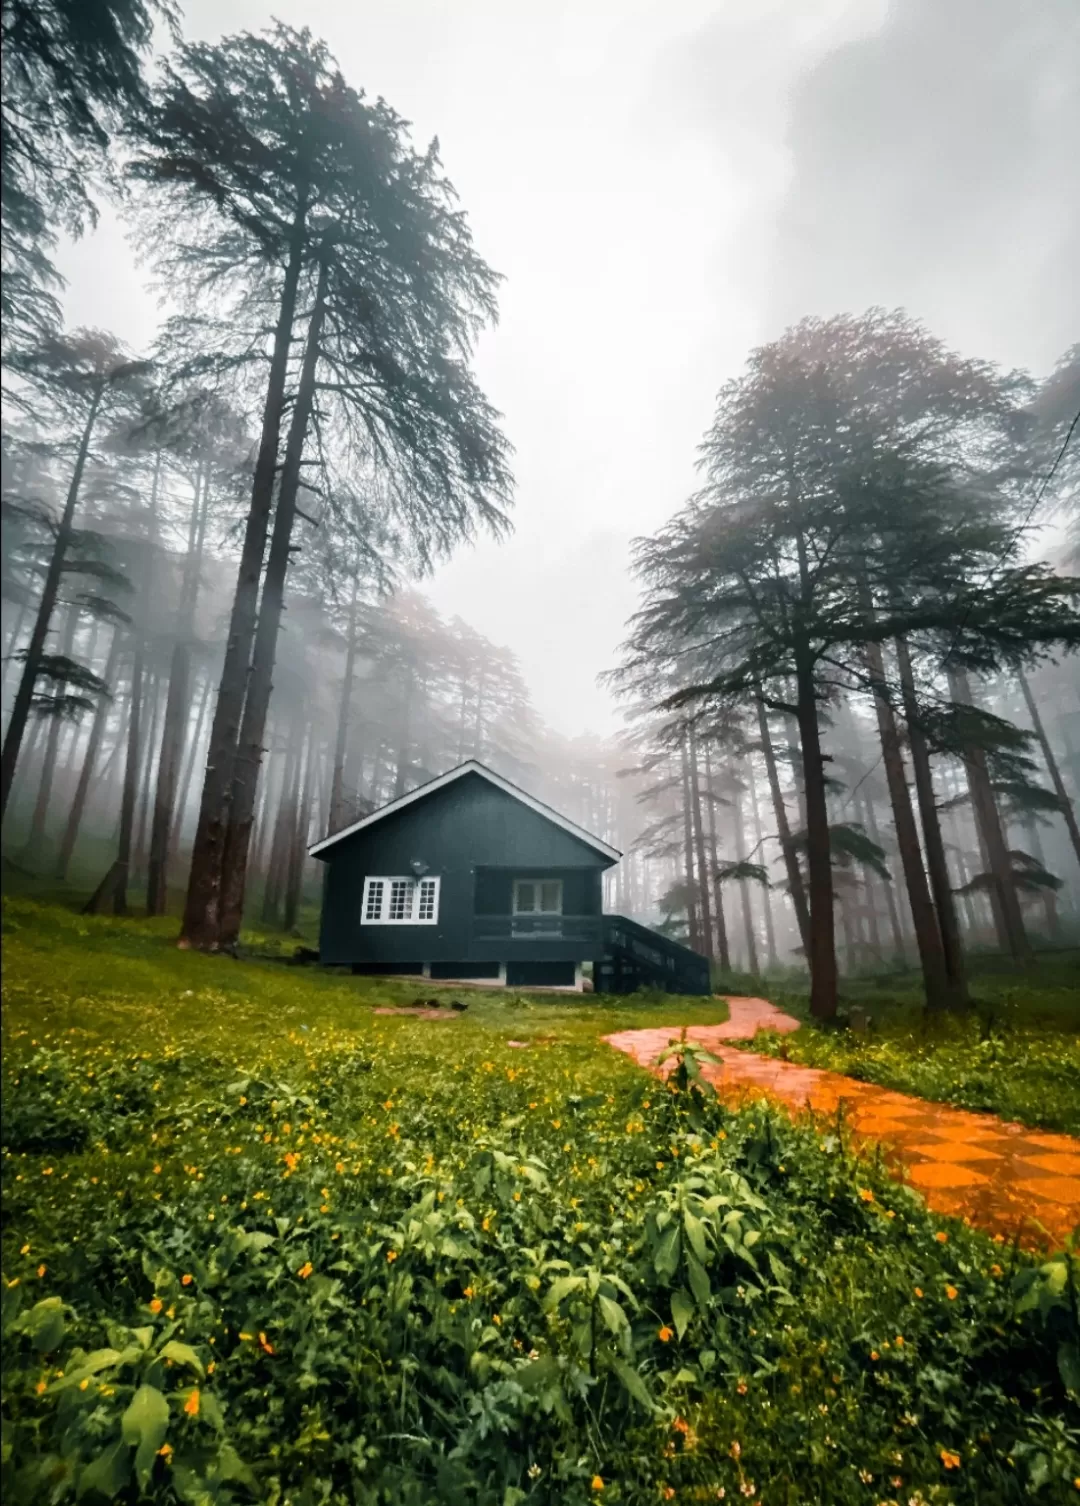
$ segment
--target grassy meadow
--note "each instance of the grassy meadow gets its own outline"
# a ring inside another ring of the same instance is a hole
[[[577,998],[424,988],[469,1006],[435,1021],[374,1012],[416,998],[417,984],[347,977],[253,955],[238,961],[177,952],[174,922],[92,919],[24,896],[5,905],[3,1132],[4,1491],[10,1501],[503,1506],[722,1501],[778,1506],[949,1503],[982,1506],[1080,1500],[1080,1359],[1076,1262],[1066,1255],[1040,1260],[930,1212],[871,1159],[855,1157],[836,1125],[794,1122],[761,1104],[735,1112],[692,1087],[670,1092],[598,1039],[615,1028],[722,1020],[720,1001]],[[268,938],[248,938],[251,953],[272,952]]]

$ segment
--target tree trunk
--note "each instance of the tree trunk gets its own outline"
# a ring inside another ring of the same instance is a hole
[[[748,969],[752,976],[758,976],[759,970],[756,935],[753,918],[751,898],[747,881],[743,878],[740,882],[741,905],[747,946]],[[736,789],[733,801],[733,817],[735,832],[737,861],[746,861],[747,850],[742,811],[742,792]]]
[[[27,649],[23,670],[12,707],[0,757],[0,820],[5,815],[40,666],[50,628],[64,563],[72,532],[73,518],[94,428],[105,387],[105,376],[96,379],[86,420],[80,440],[76,461],[46,574],[34,626]]]
[[[759,693],[757,697],[758,727],[777,827],[777,832],[788,880],[788,886],[794,909],[804,954],[809,964],[811,935],[809,908],[798,857],[793,841],[782,791],[764,701]]]
[[[885,677],[883,656],[880,644],[872,642],[865,645],[864,654],[869,671],[882,752],[882,757],[901,861],[912,916],[928,1008],[935,1010],[947,1008],[957,1000],[947,974],[941,932],[928,885],[903,759],[898,727]]]
[[[706,750],[706,785],[709,797],[708,805],[709,825],[709,857],[712,865],[713,881],[713,892],[720,963],[722,969],[726,972],[730,971],[730,961],[729,942],[721,883],[718,876],[719,856],[715,806],[715,798],[710,755]]]
[[[291,725],[289,744],[286,752],[267,875],[262,914],[263,924],[278,926],[281,899],[285,886],[290,847],[290,837],[295,825],[299,795],[300,756],[302,749],[302,724],[296,718]]]
[[[117,857],[92,897],[84,908],[86,913],[97,913],[111,902],[113,911],[118,916],[128,915],[127,887],[133,841],[139,766],[140,738],[140,718],[143,672],[144,649],[141,637],[137,642],[134,654],[129,705],[126,760],[121,805]]]
[[[176,637],[171,656],[150,836],[150,848],[147,869],[147,914],[153,915],[165,914],[174,810],[186,735],[190,724],[190,693],[191,641],[194,631],[206,514],[208,509],[209,486],[205,468],[200,460],[196,469],[193,499],[177,617]]]
[[[930,883],[940,931],[945,969],[953,1004],[966,1004],[968,996],[965,965],[958,920],[947,863],[928,745],[922,729],[911,661],[906,641],[902,637],[895,640],[902,694]]]
[[[694,897],[696,890],[693,850],[692,794],[689,775],[689,764],[685,735],[680,742],[683,840],[685,872],[684,877],[689,939],[691,949],[702,951],[702,939],[698,918],[698,911]]]
[[[357,623],[358,577],[353,575],[345,657],[344,674],[336,734],[328,826],[328,832],[334,832],[344,824],[343,805],[345,766],[348,741],[350,707],[352,695],[356,651]]]
[[[798,714],[805,798],[810,914],[810,947],[808,957],[811,976],[810,1009],[816,1019],[830,1019],[835,1016],[838,1004],[838,977],[835,947],[835,922],[830,839],[824,759],[821,747],[813,664],[801,646],[797,651],[796,677]]]
[[[199,701],[194,733],[189,747],[176,805],[168,847],[169,853],[175,852],[179,845],[185,814],[187,810],[193,774],[201,743],[212,687],[208,677],[204,682]]]
[[[250,674],[237,747],[221,867],[219,942],[226,946],[234,944],[241,929],[249,845],[278,638],[284,606],[284,595],[305,443],[314,402],[320,338],[325,311],[327,268],[325,260],[320,262],[317,285],[286,448],[255,635]]]
[[[137,823],[132,876],[136,878],[143,876],[146,864],[150,794],[154,768],[154,755],[163,705],[160,680],[157,674],[150,674],[150,688],[146,697],[149,714],[142,761]]]
[[[977,827],[985,846],[992,896],[996,895],[1004,945],[1014,958],[1025,966],[1033,964],[1034,958],[1026,932],[1012,871],[1012,863],[994,795],[985,752],[981,747],[965,750],[963,760],[967,773]],[[966,671],[949,669],[949,678],[954,698],[963,704],[975,705]]]
[[[83,818],[91,780],[108,717],[109,699],[103,693],[95,711],[88,742],[60,848],[56,875],[61,881],[66,878]],[[118,664],[120,647],[120,630],[114,628],[108,656],[102,677],[108,685],[112,684]]]
[[[1080,832],[1074,807],[1065,788],[1058,763],[1051,748],[1044,725],[1026,678],[1022,671],[1017,670],[1017,679],[1056,794],[1060,803],[1061,813],[1065,821],[1075,855],[1080,863]]]
[[[706,857],[702,816],[702,803],[697,739],[694,724],[690,723],[687,734],[690,783],[692,828],[697,867],[699,904],[701,919],[700,927],[705,955],[711,960],[715,960],[715,945],[709,894],[710,876]],[[726,948],[726,937],[720,964],[727,969],[730,965],[729,959],[725,960]]]
[[[296,928],[302,896],[303,874],[310,823],[317,762],[317,751],[313,727],[309,732],[298,817],[292,839],[284,908],[284,929],[291,933]]]
[[[179,945],[214,950],[220,945],[221,899],[223,860],[238,739],[245,700],[258,607],[259,586],[273,502],[290,351],[302,262],[307,205],[302,199],[294,219],[289,258],[284,277],[263,414],[262,430],[223,666],[214,713]]]
[[[34,806],[26,848],[28,855],[41,855],[45,837],[48,812],[54,777],[63,719],[59,714],[53,714],[50,718],[37,795]],[[78,608],[73,606],[68,609],[67,618],[60,646],[61,656],[71,659],[79,614]]]
[[[763,888],[762,897],[767,949],[767,968],[774,971],[779,965],[770,890]],[[766,865],[762,823],[756,788],[756,781],[752,760],[747,760],[748,784],[751,800],[751,810],[756,844],[762,861]]]

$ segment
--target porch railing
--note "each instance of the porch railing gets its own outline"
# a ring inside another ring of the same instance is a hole
[[[602,919],[600,915],[493,915],[474,917],[472,932],[474,941],[483,942],[504,940],[571,941],[600,942]]]

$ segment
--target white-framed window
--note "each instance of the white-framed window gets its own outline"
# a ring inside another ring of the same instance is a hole
[[[368,876],[365,881],[360,922],[365,925],[397,925],[436,924],[438,920],[440,879],[436,877],[415,878],[410,876]]]
[[[519,879],[514,881],[513,890],[513,914],[518,915],[562,915],[562,881],[549,879]]]

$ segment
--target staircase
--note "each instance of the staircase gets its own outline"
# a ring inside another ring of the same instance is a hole
[[[595,965],[594,986],[596,993],[627,994],[644,987],[679,995],[709,995],[712,991],[708,959],[687,947],[626,917],[606,914],[602,918],[602,956]]]

